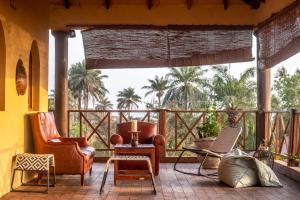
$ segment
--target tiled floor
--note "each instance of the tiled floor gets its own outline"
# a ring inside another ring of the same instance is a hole
[[[224,199],[235,199],[239,200],[250,199],[275,200],[281,199],[286,200],[300,200],[300,184],[284,176],[278,175],[284,187],[282,188],[270,188],[256,187],[237,189],[231,188],[220,182],[202,177],[192,176],[186,175],[173,171],[173,164],[161,164],[160,175],[156,177],[157,191],[158,189],[157,195],[153,195],[150,181],[122,181],[118,182],[116,188],[113,184],[113,171],[110,171],[105,188],[104,193],[99,196],[99,188],[103,173],[103,164],[97,163],[94,166],[94,171],[91,177],[87,176],[84,188],[80,186],[80,180],[79,176],[58,176],[56,187],[50,189],[49,194],[23,193],[9,193],[0,199],[7,200],[34,200],[38,199],[47,200],[82,200],[105,199],[109,200],[116,199],[139,199],[143,200],[152,199],[198,199],[203,200]],[[188,168],[192,168],[196,166],[193,164],[182,164],[181,167]]]

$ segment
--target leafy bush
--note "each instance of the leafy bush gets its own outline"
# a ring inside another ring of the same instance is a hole
[[[217,120],[217,119],[214,113],[212,112],[208,112],[206,115],[205,119],[203,123],[197,127],[196,127],[198,132],[199,138],[215,137],[217,136],[219,132],[221,127]]]

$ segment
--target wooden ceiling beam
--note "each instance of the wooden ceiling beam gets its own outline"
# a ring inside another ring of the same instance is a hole
[[[148,6],[148,11],[149,9],[150,11],[153,6],[153,0],[148,0],[147,2]]]
[[[70,1],[68,0],[64,0],[64,7],[67,9],[71,8],[70,7]]]
[[[250,5],[252,9],[258,9],[260,6],[261,2],[264,3],[265,3],[265,0],[243,0],[246,4]]]
[[[227,10],[229,5],[228,4],[228,0],[223,0],[224,9]]]
[[[104,1],[106,9],[110,9],[111,3],[111,1],[109,0],[105,0],[105,3]]]
[[[186,0],[187,5],[187,9],[189,9],[190,10],[192,6],[192,0]]]

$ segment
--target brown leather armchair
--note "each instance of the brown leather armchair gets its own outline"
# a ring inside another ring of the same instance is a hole
[[[142,132],[139,133],[139,143],[142,144],[154,144],[155,148],[155,167],[154,171],[156,176],[159,174],[160,152],[161,147],[165,144],[165,138],[162,136],[157,134],[157,128],[156,124],[152,123],[142,122],[138,122],[137,125],[138,130]],[[130,121],[125,123],[121,123],[117,125],[117,133],[112,135],[110,139],[110,141],[113,145],[120,144],[129,144],[131,140],[131,135],[128,131],[132,130],[131,129],[131,125]],[[143,162],[138,162],[140,161],[133,162],[119,161],[119,169],[122,170],[135,170],[133,169],[146,170],[147,168],[147,164]]]
[[[85,137],[79,138],[65,138],[60,136],[57,130],[53,113],[51,112],[39,112],[31,116],[31,121],[34,139],[35,153],[46,154],[54,154],[56,169],[56,174],[81,174],[81,186],[84,182],[84,175],[89,171],[91,175],[92,169],[93,160],[95,153],[95,149],[89,146],[87,141]]]

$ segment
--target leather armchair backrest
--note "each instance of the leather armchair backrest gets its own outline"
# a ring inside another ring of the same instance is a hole
[[[60,138],[60,136],[57,130],[53,113],[51,112],[38,112],[40,113],[33,114],[31,118],[31,121],[33,130],[33,134],[35,142],[35,145],[37,145],[36,143],[44,142],[44,143],[49,141],[50,140]]]
[[[138,121],[137,126],[138,131],[142,131],[139,134],[139,143],[143,144],[146,143],[151,143],[150,139],[151,141],[152,136],[157,134],[157,129],[156,124],[152,123],[144,122],[139,122]],[[131,130],[131,122],[127,122],[123,123],[117,124],[117,134],[121,135],[123,139],[123,143],[130,143],[131,139],[131,133],[127,132]]]

